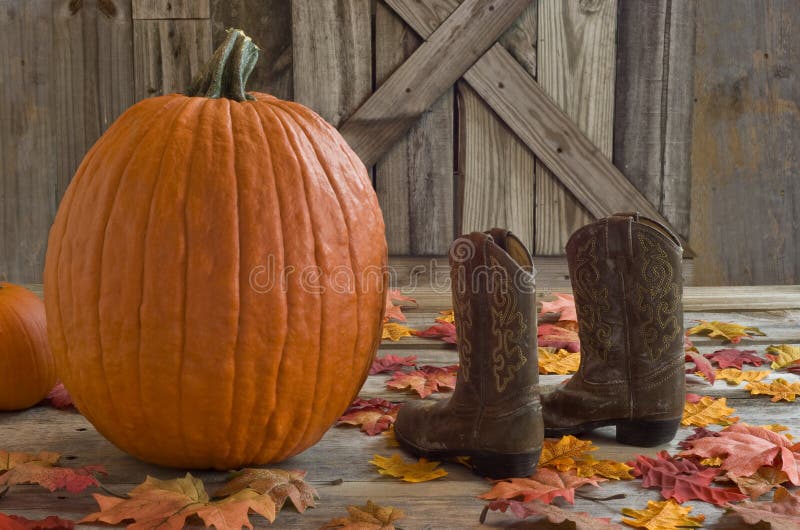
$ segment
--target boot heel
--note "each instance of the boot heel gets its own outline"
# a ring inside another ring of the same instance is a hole
[[[471,456],[470,461],[473,467],[474,472],[478,474],[489,478],[496,479],[519,477],[528,477],[533,474],[539,461],[541,450],[532,453],[514,454],[484,454]]]
[[[620,422],[616,424],[616,440],[623,444],[644,447],[650,447],[670,442],[675,436],[679,427],[681,418],[670,420],[628,420]]]

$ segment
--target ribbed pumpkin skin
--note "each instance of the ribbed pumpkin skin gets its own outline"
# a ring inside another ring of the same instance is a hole
[[[254,92],[256,102],[171,95],[143,100],[120,117],[87,154],[66,193],[50,233],[45,272],[45,292],[50,340],[60,375],[80,411],[114,444],[142,460],[171,467],[224,469],[280,461],[315,444],[354,398],[364,381],[380,339],[385,290],[387,249],[381,212],[366,169],[335,129],[306,107]],[[354,286],[340,288],[349,276]]]
[[[30,291],[22,287],[0,281],[0,411],[22,410],[33,406],[44,398],[55,383],[55,367],[47,339],[45,309],[42,300]]]

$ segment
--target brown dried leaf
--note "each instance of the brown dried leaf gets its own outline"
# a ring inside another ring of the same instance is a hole
[[[320,530],[335,529],[360,530],[395,530],[394,522],[404,517],[404,513],[400,510],[391,506],[383,507],[376,504],[369,500],[365,506],[348,506],[347,510],[350,516],[334,519],[322,526]]]

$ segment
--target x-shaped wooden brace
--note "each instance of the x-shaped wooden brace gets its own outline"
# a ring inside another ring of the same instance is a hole
[[[616,212],[635,211],[671,226],[662,215],[598,149],[497,40],[530,4],[530,0],[432,0],[384,0],[414,30],[426,40],[340,128],[341,133],[367,166],[371,166],[418,121],[423,112],[460,78],[465,79],[497,114],[593,215],[600,218]]]

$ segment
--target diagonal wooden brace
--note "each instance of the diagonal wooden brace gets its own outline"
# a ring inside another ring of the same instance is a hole
[[[367,166],[371,166],[418,121],[419,117],[479,59],[520,15],[532,0],[464,0],[444,22],[425,36],[426,40],[376,91],[340,128],[341,133]]]

